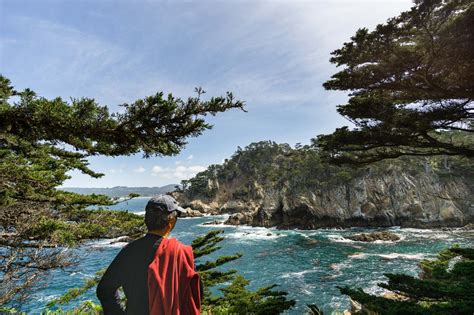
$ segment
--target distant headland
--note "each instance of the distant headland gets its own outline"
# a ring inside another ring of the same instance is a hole
[[[177,186],[181,186],[177,184],[171,184],[160,187],[136,187],[120,186],[101,188],[65,187],[59,188],[65,191],[77,193],[85,195],[96,194],[100,194],[105,195],[111,197],[120,197],[127,196],[132,193],[136,193],[142,196],[151,196],[171,192],[175,190]]]

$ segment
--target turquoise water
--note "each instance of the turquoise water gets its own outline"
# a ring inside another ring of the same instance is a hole
[[[361,243],[345,240],[343,236],[368,230],[366,229],[354,229],[338,230],[334,229],[303,231],[296,230],[286,231],[262,228],[202,225],[202,223],[225,217],[222,216],[180,219],[173,232],[173,236],[188,244],[197,236],[213,229],[224,229],[226,239],[221,250],[215,253],[213,257],[239,252],[245,254],[241,259],[227,264],[227,268],[235,268],[251,281],[250,288],[254,289],[275,283],[289,293],[289,297],[297,301],[296,307],[290,310],[289,314],[304,314],[306,304],[318,304],[326,313],[349,308],[349,299],[339,294],[336,286],[359,286],[374,294],[383,292],[376,284],[387,280],[383,274],[390,272],[416,275],[419,271],[417,264],[421,259],[435,257],[435,253],[454,244],[471,246],[474,239],[474,232],[459,231],[405,229],[391,228],[390,230],[400,235],[403,239],[398,242]],[[111,243],[111,240],[97,240],[88,243],[76,250],[81,258],[79,265],[72,269],[54,272],[47,283],[37,288],[29,302],[23,305],[23,310],[35,314],[40,312],[48,301],[59,296],[69,288],[78,286],[98,270],[108,265],[126,243]],[[148,198],[138,198],[110,208],[118,210],[125,208],[132,212],[142,213]],[[92,299],[97,302],[93,289],[80,300]]]

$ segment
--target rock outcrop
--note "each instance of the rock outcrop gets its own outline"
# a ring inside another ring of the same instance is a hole
[[[194,200],[187,200],[183,194],[175,195],[184,205],[206,213],[217,214],[232,214],[225,224],[262,226],[269,227],[311,229],[330,227],[382,227],[397,226],[422,228],[445,227],[458,227],[474,222],[474,204],[472,188],[461,179],[442,180],[430,174],[412,174],[394,169],[376,175],[366,174],[350,181],[327,187],[294,192],[287,185],[280,188],[270,187],[263,188],[255,181],[246,194],[235,197],[238,186],[235,182],[220,184],[219,190],[214,198]]]
[[[227,224],[243,224],[269,227],[311,229],[330,227],[384,227],[395,226],[425,228],[442,227],[459,227],[474,222],[474,168],[470,165],[471,161],[456,157],[401,157],[397,159],[380,161],[363,167],[337,166],[327,163],[325,155],[315,146],[292,146],[268,141],[260,141],[249,145],[243,149],[239,147],[235,153],[220,165],[214,164],[190,179],[183,181],[177,198],[183,206],[209,214],[230,214]]]
[[[387,231],[383,231],[381,232],[365,233],[357,234],[345,237],[347,239],[349,239],[355,241],[365,242],[386,241],[399,241],[400,237],[394,233],[392,233]]]
[[[203,216],[203,212],[200,211],[196,209],[196,210],[189,207],[185,208],[186,212],[181,214],[183,215],[181,216],[185,217],[199,217]]]

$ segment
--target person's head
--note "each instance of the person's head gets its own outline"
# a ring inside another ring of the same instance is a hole
[[[179,206],[176,200],[172,197],[168,195],[159,195],[150,199],[147,204],[145,210],[145,223],[147,227],[148,231],[162,231],[168,233],[173,229],[180,214],[186,210]]]

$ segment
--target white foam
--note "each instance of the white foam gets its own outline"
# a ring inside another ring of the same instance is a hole
[[[392,253],[385,254],[369,253],[355,253],[347,256],[349,257],[347,258],[354,259],[363,259],[368,257],[369,256],[375,256],[380,257],[386,259],[401,259],[420,260],[426,258],[426,254],[419,253],[417,254],[412,254]]]
[[[345,262],[337,263],[333,263],[329,265],[330,269],[332,269],[332,273],[324,277],[324,279],[333,279],[338,277],[342,275],[342,270],[351,267],[351,265],[348,260]]]
[[[344,261],[346,262],[336,263],[332,263],[330,266],[330,268],[336,271],[341,271],[343,269],[349,268],[351,267],[351,263],[348,261]]]
[[[49,302],[56,299],[60,297],[62,295],[57,294],[53,294],[51,295],[42,295],[33,297],[38,301],[41,302]]]
[[[70,273],[69,277],[70,276],[74,276],[78,275],[83,277],[84,278],[88,278],[92,276],[92,274],[89,274],[85,273],[78,271],[80,272],[74,272]]]
[[[328,234],[327,237],[330,241],[341,243],[355,243],[355,241],[342,237],[344,236],[332,234]]]
[[[409,238],[412,238],[437,239],[449,239],[456,235],[456,232],[460,232],[458,231],[449,231],[437,229],[425,229],[407,228],[403,228],[401,229],[397,229],[395,232],[400,233],[406,237],[408,234]]]
[[[363,253],[355,253],[347,256],[350,258],[353,259],[362,259],[367,257],[367,254]]]
[[[399,259],[397,258],[407,259],[420,260],[424,258],[425,256],[425,254],[408,254],[394,253],[391,253],[387,254],[372,254],[372,255],[381,257],[387,259]]]
[[[396,241],[380,240],[378,240],[371,242],[368,243],[379,244],[387,244],[396,243],[404,240],[405,238],[406,237],[402,235],[398,235],[400,239]]]
[[[258,240],[267,240],[280,238],[285,236],[287,236],[280,233],[277,234],[269,229],[262,228],[259,228],[255,229],[245,229],[239,230],[235,232],[226,234],[226,237],[229,238],[243,240],[247,241]]]
[[[127,242],[119,241],[124,238],[123,237],[123,236],[112,239],[102,239],[97,241],[93,241],[90,243],[88,244],[93,248],[101,248],[106,247],[119,248],[123,247],[129,243]]]
[[[397,235],[401,238],[400,239],[396,241],[377,240],[372,242],[358,241],[352,240],[344,237],[344,236],[333,234],[328,234],[327,237],[330,241],[342,243],[355,243],[380,244],[391,244],[402,241],[406,238],[404,235]]]
[[[280,278],[302,278],[305,274],[317,272],[317,270],[313,269],[309,269],[307,270],[306,270],[298,272],[288,272],[281,275]]]
[[[371,282],[369,287],[364,288],[364,291],[367,293],[374,295],[381,296],[385,293],[389,292],[391,292],[387,290],[379,286],[378,287],[378,283],[382,283],[385,282],[386,284],[386,281],[382,281],[378,280],[374,282]]]

